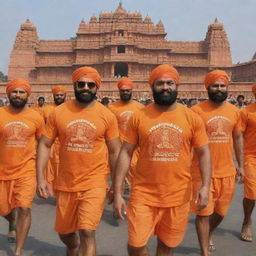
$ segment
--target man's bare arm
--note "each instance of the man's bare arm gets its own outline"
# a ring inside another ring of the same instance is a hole
[[[233,134],[233,138],[234,148],[236,159],[238,163],[237,173],[237,177],[236,177],[239,182],[239,183],[243,183],[244,179],[244,157],[243,146],[244,148],[243,141],[243,133],[240,131],[234,131]]]
[[[136,146],[137,145],[130,144],[126,142],[125,141],[122,145],[115,169],[114,186],[114,209],[115,213],[120,219],[124,219],[122,212],[123,210],[125,213],[126,207],[126,205],[122,195],[123,191],[123,184],[128,171],[129,171],[130,165],[131,160],[133,152]]]
[[[211,165],[211,159],[209,147],[208,145],[204,145],[204,146],[196,148],[195,150],[198,156],[199,160],[200,170],[202,183],[201,187],[198,192],[197,195],[196,201],[199,203],[198,208],[199,210],[204,208],[207,206],[209,198],[209,188],[210,190],[212,172]]]
[[[49,194],[46,184],[47,184],[46,181],[44,173],[46,173],[44,171],[46,167],[49,160],[50,153],[51,147],[54,141],[54,140],[48,138],[44,136],[42,136],[38,144],[37,153],[37,158],[36,162],[37,168],[37,189],[40,197],[45,198],[47,198]]]

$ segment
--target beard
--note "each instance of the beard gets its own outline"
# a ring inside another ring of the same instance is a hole
[[[74,91],[76,99],[76,100],[81,103],[89,103],[93,101],[96,97],[96,93],[97,92],[93,93],[87,90],[81,90],[81,91],[76,90]],[[86,92],[89,94],[85,95],[82,93],[84,93]]]
[[[126,102],[127,102],[131,100],[132,94],[120,94],[120,97],[121,101]]]
[[[208,91],[208,96],[210,100],[216,103],[221,103],[226,100],[228,96],[228,92],[227,91],[223,92],[214,92]]]
[[[177,89],[172,91],[164,90],[159,91],[153,90],[153,97],[156,104],[162,106],[169,106],[176,102],[177,97],[178,93]]]
[[[12,107],[17,108],[22,108],[27,104],[28,98],[22,99],[18,98],[20,99],[18,102],[16,98],[9,98],[10,103]]]
[[[54,97],[54,101],[56,105],[59,105],[65,102],[65,99],[63,98],[59,98],[55,99]]]

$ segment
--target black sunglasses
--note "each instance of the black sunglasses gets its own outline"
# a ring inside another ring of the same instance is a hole
[[[95,87],[97,85],[93,82],[89,82],[79,81],[77,82],[77,86],[80,90],[81,89],[85,87],[86,84],[90,90],[91,89]]]

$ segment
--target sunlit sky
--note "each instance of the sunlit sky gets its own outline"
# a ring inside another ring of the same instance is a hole
[[[143,17],[149,15],[155,24],[161,19],[167,33],[167,39],[173,41],[199,41],[204,40],[207,30],[208,25],[212,23],[216,17],[222,22],[227,33],[231,48],[233,63],[250,61],[256,50],[256,31],[255,20],[256,0],[154,0],[122,0],[123,8],[130,12],[135,12],[139,11]],[[6,74],[8,69],[9,58],[16,35],[21,25],[28,18],[37,28],[38,35],[40,39],[48,40],[53,39],[68,39],[74,36],[82,19],[88,22],[91,16],[96,14],[97,18],[101,12],[113,12],[118,6],[119,0],[0,0],[1,11],[0,20],[0,70]]]

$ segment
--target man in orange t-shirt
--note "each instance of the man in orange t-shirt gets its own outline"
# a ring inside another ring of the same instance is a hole
[[[10,102],[9,106],[0,107],[0,196],[0,215],[5,217],[9,223],[9,242],[15,242],[15,234],[16,236],[16,245],[14,253],[15,256],[20,256],[23,247],[29,231],[31,220],[31,210],[30,210],[36,189],[36,183],[35,160],[37,140],[41,135],[44,125],[44,121],[40,115],[26,106],[27,101],[31,91],[31,86],[26,80],[19,78],[7,83],[6,92]],[[17,221],[14,215],[15,208],[17,212]]]
[[[37,170],[38,176],[38,190],[41,197],[48,197],[47,186],[44,175],[44,169],[49,158],[50,148],[57,136],[60,144],[59,158],[60,157],[58,174],[55,181],[55,193],[57,201],[56,212],[56,222],[55,229],[59,234],[60,238],[67,248],[67,255],[72,256],[77,254],[79,242],[75,231],[79,231],[80,242],[79,255],[83,255],[92,256],[96,254],[95,231],[100,221],[102,215],[107,188],[108,164],[107,154],[109,155],[110,165],[112,171],[119,152],[120,146],[117,120],[112,112],[94,99],[101,84],[101,79],[99,74],[96,69],[89,67],[82,67],[75,70],[72,75],[72,80],[74,87],[75,99],[69,101],[54,109],[47,121],[46,128],[38,148]]]
[[[210,200],[207,207],[200,211],[197,210],[197,204],[192,200],[191,207],[192,211],[197,214],[196,219],[196,225],[201,251],[204,256],[208,255],[208,250],[211,251],[215,250],[215,246],[212,241],[211,236],[213,232],[221,222],[224,216],[226,215],[234,194],[236,175],[243,180],[243,140],[241,130],[241,119],[240,110],[226,101],[228,90],[229,78],[226,72],[221,70],[215,70],[206,74],[205,81],[205,86],[208,93],[209,99],[199,103],[190,109],[200,115],[204,122],[208,135],[211,154],[213,175],[212,176],[212,182]],[[194,155],[191,168],[193,180],[194,194],[194,198],[198,188],[201,184],[201,179],[199,169],[199,161],[196,155]],[[236,156],[238,163],[238,167],[237,172],[233,160],[233,148],[234,146]]]
[[[59,149],[60,145],[58,139],[59,138],[57,138],[54,143],[54,144],[51,149],[50,158],[50,159],[47,166],[45,170],[46,174],[46,178],[48,186],[48,190],[51,196],[55,195],[54,194],[54,181],[57,175],[58,175],[59,155]],[[66,90],[65,86],[58,85],[52,87],[52,91],[54,102],[44,107],[42,113],[44,119],[46,123],[49,116],[54,109],[58,106],[65,102],[66,96]]]
[[[129,255],[148,255],[146,245],[150,236],[154,234],[158,237],[157,255],[169,256],[173,254],[173,250],[182,240],[186,229],[189,213],[191,193],[191,182],[190,167],[191,149],[194,147],[200,158],[203,183],[198,192],[199,209],[207,206],[208,200],[211,172],[210,163],[210,156],[207,137],[204,125],[200,117],[191,110],[180,104],[176,103],[177,93],[177,86],[179,82],[179,74],[175,68],[168,64],[158,66],[152,71],[149,81],[152,90],[155,103],[149,105],[133,115],[130,121],[119,156],[116,167],[114,191],[114,209],[118,217],[122,219],[126,209],[125,201],[122,196],[122,185],[127,172],[129,170],[132,153],[137,145],[141,148],[132,183],[132,190],[127,209],[128,223],[128,249]]]
[[[31,108],[38,112],[42,117],[43,113],[43,109],[45,101],[45,98],[43,96],[39,96],[41,97],[38,97],[38,104],[32,107]]]
[[[127,128],[129,121],[133,114],[141,110],[144,106],[138,102],[134,100],[132,100],[132,91],[134,87],[134,84],[132,80],[126,77],[122,77],[118,82],[117,86],[119,90],[120,98],[120,100],[116,101],[108,106],[110,110],[114,113],[118,121],[118,124],[121,142],[124,139]],[[132,174],[136,165],[137,159],[139,153],[139,149],[136,149],[133,155],[133,156],[131,164],[131,168],[127,177],[127,181],[130,186],[132,175]]]
[[[244,133],[244,148],[245,162],[244,166],[245,170],[244,169],[245,174],[244,185],[244,197],[243,202],[244,214],[244,218],[240,237],[244,241],[252,242],[252,223],[251,216],[255,205],[256,195],[256,103],[252,103],[246,107],[242,111],[242,129]],[[253,84],[252,91],[256,99],[256,84]]]

